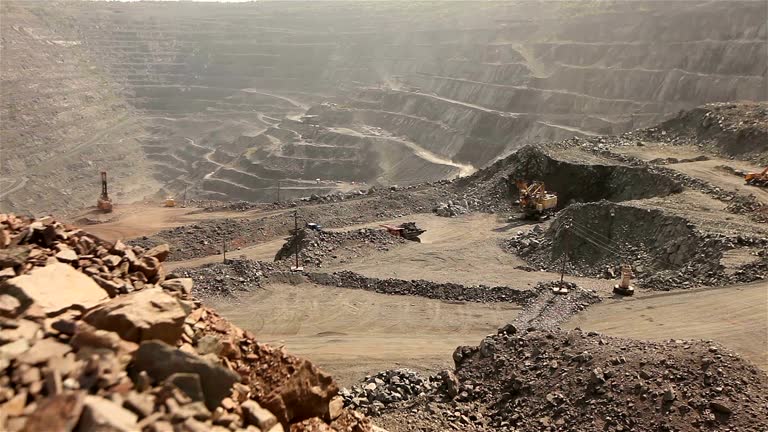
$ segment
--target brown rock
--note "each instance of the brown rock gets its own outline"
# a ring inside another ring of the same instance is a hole
[[[132,354],[138,348],[137,344],[122,339],[114,332],[98,329],[84,322],[77,322],[75,333],[71,341],[71,345],[79,350],[85,348],[108,349],[119,355],[128,354]]]
[[[160,268],[160,262],[157,258],[145,256],[138,260],[135,265],[136,269],[145,275],[147,279],[151,280],[157,275]]]
[[[293,372],[284,381],[261,400],[263,406],[275,414],[284,426],[294,422],[313,417],[323,417],[327,413],[329,401],[338,393],[338,387],[330,376],[314,367],[309,361],[301,359],[295,364]]]
[[[43,400],[38,404],[36,409],[28,418],[23,431],[28,432],[36,432],[40,431],[53,432],[71,432],[77,424],[82,411],[85,397],[83,392],[75,392],[64,394],[54,395]]]
[[[73,350],[71,346],[60,342],[54,338],[46,338],[37,341],[30,349],[17,357],[17,361],[23,364],[36,365],[47,361],[52,358],[62,357]]]
[[[125,395],[124,407],[137,414],[142,418],[148,417],[154,411],[154,396],[147,393],[140,393],[132,391]]]
[[[15,341],[19,339],[24,339],[28,341],[37,339],[38,333],[41,329],[40,325],[32,321],[24,319],[13,322],[17,325],[16,328],[7,328],[0,331],[0,343]]]
[[[8,248],[0,249],[0,268],[13,267],[20,265],[26,262],[31,250],[30,246],[17,246]]]
[[[0,294],[0,316],[11,318],[14,318],[18,316],[20,311],[21,305],[20,301],[16,298],[8,294]]]
[[[191,418],[198,420],[205,420],[211,418],[211,413],[203,402],[193,402],[177,407],[171,413],[173,421],[179,421]]]
[[[342,414],[344,406],[344,402],[342,396],[336,396],[329,402],[328,411],[328,420],[332,421],[338,418]]]
[[[263,408],[254,400],[249,400],[240,405],[241,407],[246,424],[254,425],[264,431],[268,431],[273,427],[278,424],[278,418],[268,410]]]
[[[168,291],[177,292],[187,295],[191,294],[192,289],[193,285],[193,280],[190,278],[177,278],[164,281],[160,286]]]
[[[17,298],[25,309],[34,302],[40,305],[45,313],[51,314],[71,307],[74,305],[85,308],[90,308],[104,301],[107,297],[105,291],[101,288],[90,278],[67,264],[57,263],[42,267],[35,268],[28,274],[16,277],[3,282],[0,286],[0,293],[9,294]]]
[[[2,280],[15,277],[16,276],[16,272],[15,271],[12,267],[8,267],[1,270],[0,271],[0,280]]]
[[[123,284],[115,281],[108,280],[97,275],[91,275],[92,279],[105,291],[111,299],[119,294]]]
[[[123,408],[119,405],[107,399],[96,396],[87,395],[85,399],[83,412],[81,416],[78,428],[78,432],[106,431],[113,432],[135,432],[137,429],[137,416],[133,413]]]
[[[319,418],[314,417],[298,423],[292,424],[290,428],[290,432],[303,432],[307,431],[318,432],[335,432],[335,430],[329,426]]]
[[[117,332],[123,339],[134,342],[157,339],[173,344],[179,339],[186,314],[175,298],[165,293],[159,288],[152,288],[113,299],[97,307],[84,316],[83,320],[97,328]]]
[[[67,247],[63,247],[55,256],[58,260],[66,263],[70,263],[78,260],[78,256],[75,251]]]
[[[0,406],[0,412],[10,417],[16,417],[22,415],[26,405],[27,397],[27,391],[22,389],[11,399],[5,403]]]
[[[239,380],[239,376],[233,372],[217,364],[209,362],[198,356],[183,352],[158,341],[147,341],[142,343],[135,354],[134,367],[136,371],[146,371],[155,381],[163,381],[174,373],[193,373],[198,375],[208,409],[213,410],[218,407],[222,400],[230,394],[232,385]]]
[[[204,397],[199,376],[193,373],[174,373],[165,380],[166,384],[176,387],[189,397],[191,401],[203,401]]]
[[[167,259],[170,253],[170,248],[168,244],[161,244],[150,249],[146,251],[144,255],[156,258],[158,261],[163,262]]]

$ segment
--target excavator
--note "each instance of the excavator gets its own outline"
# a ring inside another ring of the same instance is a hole
[[[113,208],[112,199],[108,196],[107,183],[107,175],[106,171],[101,171],[101,176],[102,192],[100,197],[97,201],[97,208],[102,211],[106,213],[112,212]]]
[[[768,187],[768,166],[762,172],[758,173],[756,172],[752,173],[748,173],[744,176],[746,184],[751,185],[763,187]]]
[[[555,212],[558,200],[556,194],[547,191],[544,182],[540,181],[533,181],[530,185],[526,182],[518,179],[515,183],[519,191],[519,205],[526,219],[544,220]]]

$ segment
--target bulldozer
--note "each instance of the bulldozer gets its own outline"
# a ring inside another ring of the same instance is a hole
[[[172,197],[167,197],[164,202],[164,207],[176,207],[176,202],[174,198]]]
[[[768,166],[762,172],[758,173],[757,172],[751,173],[747,173],[744,178],[747,185],[751,185],[763,187],[768,187]]]
[[[526,219],[544,220],[555,212],[558,201],[556,193],[547,192],[544,182],[540,181],[533,181],[530,185],[526,182],[518,179],[515,183],[519,191],[519,205]]]
[[[101,195],[97,201],[97,208],[102,211],[107,213],[112,212],[113,208],[113,204],[111,199],[108,195],[107,182],[107,175],[106,171],[101,171],[101,177],[102,191]]]

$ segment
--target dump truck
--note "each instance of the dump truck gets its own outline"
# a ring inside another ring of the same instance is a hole
[[[101,195],[97,201],[97,208],[102,211],[107,213],[113,211],[113,206],[111,198],[108,195],[107,179],[107,175],[106,171],[101,171],[101,178],[102,190]]]
[[[417,242],[421,242],[419,236],[425,232],[426,230],[418,228],[415,222],[406,222],[397,226],[389,225],[380,225],[383,227],[391,234],[396,236],[406,238],[404,239]]]
[[[534,181],[530,184],[522,180],[517,180],[515,183],[519,191],[519,198],[518,203],[526,219],[542,220],[547,218],[555,212],[558,201],[556,193],[546,191],[545,183],[541,181]]]
[[[744,176],[746,184],[751,185],[763,187],[768,187],[768,166],[763,171],[759,173],[755,172],[751,173],[748,173]]]

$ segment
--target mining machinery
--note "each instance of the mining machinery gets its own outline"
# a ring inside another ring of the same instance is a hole
[[[530,219],[541,220],[545,219],[555,212],[558,202],[556,193],[547,192],[544,182],[540,181],[533,181],[530,185],[526,182],[518,179],[515,183],[519,190],[519,205],[526,219]]]
[[[108,195],[107,180],[107,175],[106,171],[101,171],[101,180],[102,190],[101,195],[97,201],[97,208],[104,212],[111,212],[113,209],[113,204],[111,199]]]
[[[744,176],[746,184],[751,185],[763,187],[768,187],[768,166],[761,172],[748,173]]]

